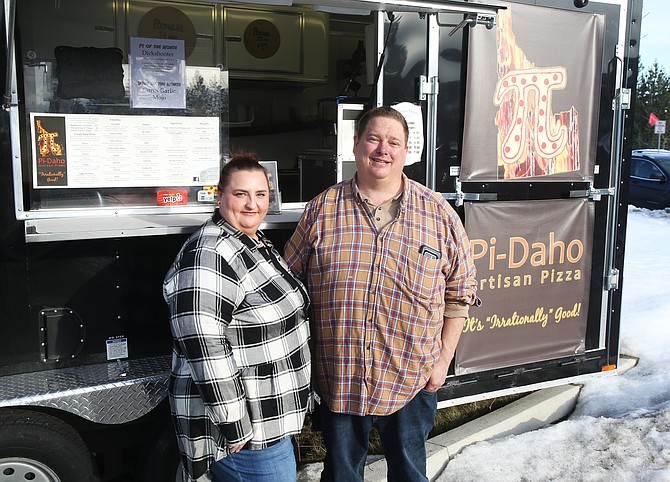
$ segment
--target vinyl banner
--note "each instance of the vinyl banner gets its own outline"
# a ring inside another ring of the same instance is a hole
[[[461,181],[531,180],[536,181],[584,181],[593,179],[595,160],[601,78],[599,74],[603,56],[604,15],[595,13],[547,8],[534,5],[506,4],[507,10],[499,10],[495,36],[485,29],[470,28],[463,151]]]
[[[482,301],[481,307],[472,307],[456,352],[456,374],[464,374],[575,355],[584,353],[590,284],[594,213],[593,203],[585,199],[495,202],[478,204],[465,203],[466,225],[477,267],[478,295]]]

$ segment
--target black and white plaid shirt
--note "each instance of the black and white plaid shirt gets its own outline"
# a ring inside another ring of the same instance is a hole
[[[206,473],[212,463],[228,454],[228,447],[247,442],[245,448],[262,449],[302,429],[310,391],[309,329],[307,315],[308,298],[305,289],[293,275],[267,238],[259,232],[260,241],[271,248],[263,254],[263,246],[228,224],[218,212],[186,241],[164,279],[164,296],[169,306],[171,327],[174,340],[172,370],[169,389],[171,410],[184,466],[190,478],[196,479]]]

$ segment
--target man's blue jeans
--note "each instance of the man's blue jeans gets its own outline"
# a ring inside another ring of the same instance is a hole
[[[425,445],[428,435],[434,424],[437,407],[437,394],[422,390],[403,408],[389,416],[360,416],[335,413],[330,411],[324,402],[320,406],[320,414],[325,444],[327,452],[321,477],[321,482],[362,482],[364,478],[364,470],[368,447],[369,434],[373,425],[377,427],[384,449],[387,466],[387,481],[392,482],[426,482],[426,454]]]
[[[291,437],[287,437],[278,443],[262,450],[242,450],[236,453],[231,453],[226,457],[215,462],[210,467],[213,482],[285,482],[296,481],[297,472],[295,455]]]

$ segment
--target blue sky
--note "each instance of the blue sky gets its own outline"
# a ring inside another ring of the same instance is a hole
[[[643,13],[641,24],[640,57],[645,70],[653,64],[656,60],[660,66],[664,68],[665,72],[670,74],[670,30],[669,26],[670,14],[670,2],[667,0],[643,0]]]

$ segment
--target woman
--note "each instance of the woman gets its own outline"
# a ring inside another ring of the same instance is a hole
[[[270,242],[258,229],[267,214],[270,194],[267,173],[254,154],[242,153],[235,156],[222,168],[219,185],[219,207],[212,217],[187,240],[167,274],[164,283],[164,296],[169,306],[174,346],[169,398],[186,480],[285,482],[296,479],[296,463],[291,436],[301,431],[307,407],[310,376],[309,332],[307,314],[308,297],[304,288],[292,274]]]

